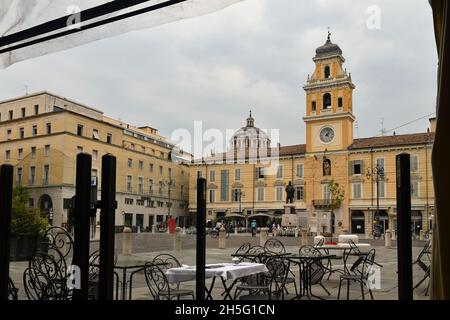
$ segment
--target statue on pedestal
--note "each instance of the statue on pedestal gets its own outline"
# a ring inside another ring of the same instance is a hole
[[[294,199],[295,188],[292,186],[292,182],[290,180],[289,183],[286,187],[285,189],[286,193],[286,203],[293,203]]]

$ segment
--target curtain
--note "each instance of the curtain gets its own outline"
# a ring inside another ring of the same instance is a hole
[[[450,234],[449,230],[450,224],[450,201],[448,201],[448,185],[450,182],[449,148],[446,140],[450,135],[450,126],[447,125],[450,121],[450,40],[450,5],[448,0],[429,0],[433,10],[433,15],[436,41],[439,59],[438,80],[437,107],[437,119],[436,132],[432,155],[433,177],[435,192],[435,213],[433,243],[433,252],[431,276],[431,299],[450,299]]]

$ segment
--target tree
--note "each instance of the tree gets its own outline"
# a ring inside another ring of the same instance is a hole
[[[39,211],[37,209],[31,208],[28,205],[29,194],[25,188],[21,187],[17,187],[13,190],[12,209],[11,234],[19,238],[24,236],[31,235],[38,235],[44,232],[48,224],[48,220],[40,215]]]
[[[331,196],[330,206],[331,210],[331,215],[333,215],[333,210],[340,208],[343,201],[345,197],[345,192],[343,187],[333,180],[331,180],[328,184]],[[332,226],[332,231],[334,228],[334,226]]]
[[[340,208],[341,205],[345,197],[345,193],[344,188],[339,185],[339,183],[335,182],[333,180],[328,183],[331,196],[331,201],[330,206],[332,210]]]

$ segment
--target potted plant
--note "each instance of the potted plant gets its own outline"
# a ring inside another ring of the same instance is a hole
[[[10,259],[13,261],[25,261],[30,259],[36,250],[37,246],[40,242],[40,238],[48,224],[48,220],[40,215],[39,211],[34,208],[30,208],[28,205],[29,194],[24,187],[18,187],[13,190],[12,209],[11,234]]]

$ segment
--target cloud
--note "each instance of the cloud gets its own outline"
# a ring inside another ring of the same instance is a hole
[[[23,93],[25,83],[31,91],[48,90],[101,109],[109,115],[137,125],[149,125],[160,129],[163,134],[170,136],[172,131],[178,128],[193,129],[194,120],[202,120],[205,128],[238,128],[244,125],[249,109],[253,110],[257,126],[268,129],[279,128],[282,145],[305,143],[305,127],[302,120],[305,110],[305,94],[302,88],[308,75],[314,71],[313,57],[316,48],[325,42],[327,27],[331,27],[333,42],[339,44],[347,60],[345,66],[352,76],[357,88],[354,93],[354,109],[358,122],[358,137],[377,135],[380,131],[382,117],[386,130],[434,111],[435,105],[437,60],[430,7],[426,1],[415,0],[391,1],[383,0],[375,1],[361,0],[349,1],[248,0],[212,14],[96,42],[85,46],[20,63],[0,72],[0,98],[9,98]],[[371,5],[378,5],[381,10],[381,30],[370,30],[366,28],[367,8]],[[428,122],[424,119],[401,129],[397,133],[425,131]]]

